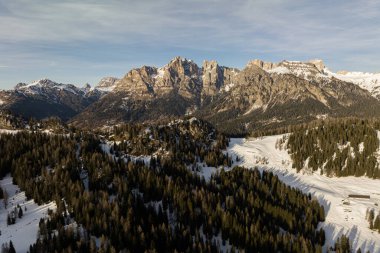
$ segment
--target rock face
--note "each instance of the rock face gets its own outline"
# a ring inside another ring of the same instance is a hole
[[[203,86],[202,95],[205,96],[213,96],[217,94],[224,83],[224,72],[222,68],[220,67],[216,61],[204,61],[203,64],[203,69],[202,82]]]
[[[120,79],[111,77],[103,78],[93,89],[88,85],[82,88],[69,84],[61,84],[45,79],[28,84],[17,84],[14,90],[0,92],[0,109],[7,109],[27,117],[43,118],[51,116],[57,116],[77,126],[90,127],[117,124],[123,122],[142,122],[164,120],[192,115],[206,119],[227,133],[240,134],[248,132],[254,129],[273,128],[310,121],[322,117],[358,116],[363,117],[380,116],[380,103],[374,94],[380,89],[372,89],[368,87],[378,87],[376,74],[371,75],[344,73],[335,74],[328,70],[320,59],[307,62],[291,61],[283,61],[276,63],[253,60],[242,70],[221,66],[215,61],[204,61],[202,67],[185,58],[176,57],[161,68],[145,66],[133,69]],[[367,79],[359,79],[365,76]]]
[[[242,133],[255,129],[277,127],[286,124],[295,124],[311,120],[328,115],[336,117],[341,116],[373,116],[378,110],[368,110],[368,104],[380,109],[380,103],[367,92],[356,85],[342,81],[331,76],[321,60],[307,62],[285,61],[277,63],[264,62],[260,60],[250,61],[244,69],[240,71],[236,69],[220,66],[216,61],[203,61],[202,69],[190,60],[177,57],[161,68],[144,66],[130,71],[126,76],[116,83],[115,90],[88,107],[81,113],[72,119],[72,123],[77,125],[112,124],[124,121],[152,121],[192,114],[207,119],[226,132]]]

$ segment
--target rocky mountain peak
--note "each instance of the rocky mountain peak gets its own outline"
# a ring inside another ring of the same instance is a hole
[[[254,60],[250,61],[249,61],[247,65],[247,67],[254,66],[260,67],[261,68],[265,70],[270,70],[278,66],[278,64],[270,62],[265,62],[261,60],[257,59]]]
[[[314,64],[317,69],[322,72],[326,67],[323,61],[324,60],[318,59],[313,59],[315,60],[311,60],[308,62]]]
[[[223,70],[219,67],[218,63],[214,60],[209,61],[205,60],[203,63],[203,67],[202,69],[203,73],[202,78],[203,86],[202,93],[205,95],[215,95],[224,83]]]
[[[187,75],[188,76],[193,77],[199,73],[199,69],[198,65],[191,60],[185,59],[187,58],[182,58],[178,56],[171,60],[167,66],[167,68],[171,73],[175,73],[179,76],[183,76]]]

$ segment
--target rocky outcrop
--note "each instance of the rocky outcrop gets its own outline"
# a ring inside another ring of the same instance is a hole
[[[220,67],[216,61],[205,61],[203,62],[202,75],[202,84],[203,82],[202,91],[202,96],[213,96],[217,94],[224,83],[224,69]]]
[[[270,70],[278,66],[278,64],[270,62],[265,62],[261,60],[257,59],[251,61],[249,61],[247,65],[247,67],[252,66],[257,66],[265,70]]]

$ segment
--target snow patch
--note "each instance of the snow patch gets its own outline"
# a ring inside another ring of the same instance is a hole
[[[152,76],[154,79],[161,78],[163,78],[165,71],[163,68],[159,68],[158,70],[157,68],[157,74]]]
[[[231,90],[235,85],[234,83],[228,83],[230,84],[226,84],[224,88],[225,91],[227,92]]]

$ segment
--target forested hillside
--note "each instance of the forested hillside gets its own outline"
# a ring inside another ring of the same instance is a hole
[[[30,247],[30,252],[65,252],[69,251],[88,252],[118,252],[123,249],[127,252],[212,252],[244,250],[248,252],[306,252],[320,252],[324,243],[324,230],[316,230],[319,222],[324,220],[324,211],[317,201],[299,191],[287,186],[271,173],[236,168],[228,172],[222,171],[206,181],[197,174],[188,169],[188,163],[193,163],[195,159],[204,159],[206,163],[225,164],[229,160],[221,151],[227,144],[227,139],[203,122],[194,121],[148,128],[130,125],[114,129],[103,137],[90,133],[80,132],[68,134],[47,134],[36,131],[21,132],[7,135],[0,135],[0,174],[11,173],[15,181],[29,198],[34,198],[39,204],[55,199],[58,211],[48,220],[41,220],[38,241]],[[130,159],[125,155],[130,152],[139,152],[147,155],[156,153],[149,164]],[[110,155],[101,148],[103,141],[115,142],[113,153],[119,155]],[[138,137],[142,131],[148,135],[147,142],[153,145],[151,150],[138,148],[150,146],[137,142],[145,139]],[[193,155],[187,154],[199,148],[199,158]],[[163,148],[167,152],[157,153],[158,147]],[[207,158],[215,155],[216,159]],[[176,141],[171,141],[174,136]]]
[[[111,145],[110,152],[118,157],[131,155],[140,156],[142,155],[147,156],[153,155],[153,164],[157,157],[163,156],[182,161],[186,165],[195,165],[199,162],[216,167],[220,165],[231,166],[232,162],[231,158],[227,155],[223,154],[222,150],[226,149],[229,140],[223,135],[219,133],[208,123],[194,118],[187,120],[178,120],[166,125],[152,125],[148,126],[131,124],[125,124],[114,127],[110,133],[106,134],[108,140],[112,141],[108,143]]]
[[[298,171],[302,169],[311,169],[315,171],[319,169],[321,173],[330,176],[367,176],[373,178],[379,178],[380,174],[378,158],[379,140],[378,135],[379,123],[376,121],[353,119],[336,119],[338,120],[322,121],[308,126],[300,127],[288,137],[287,147],[293,161],[293,165]]]

